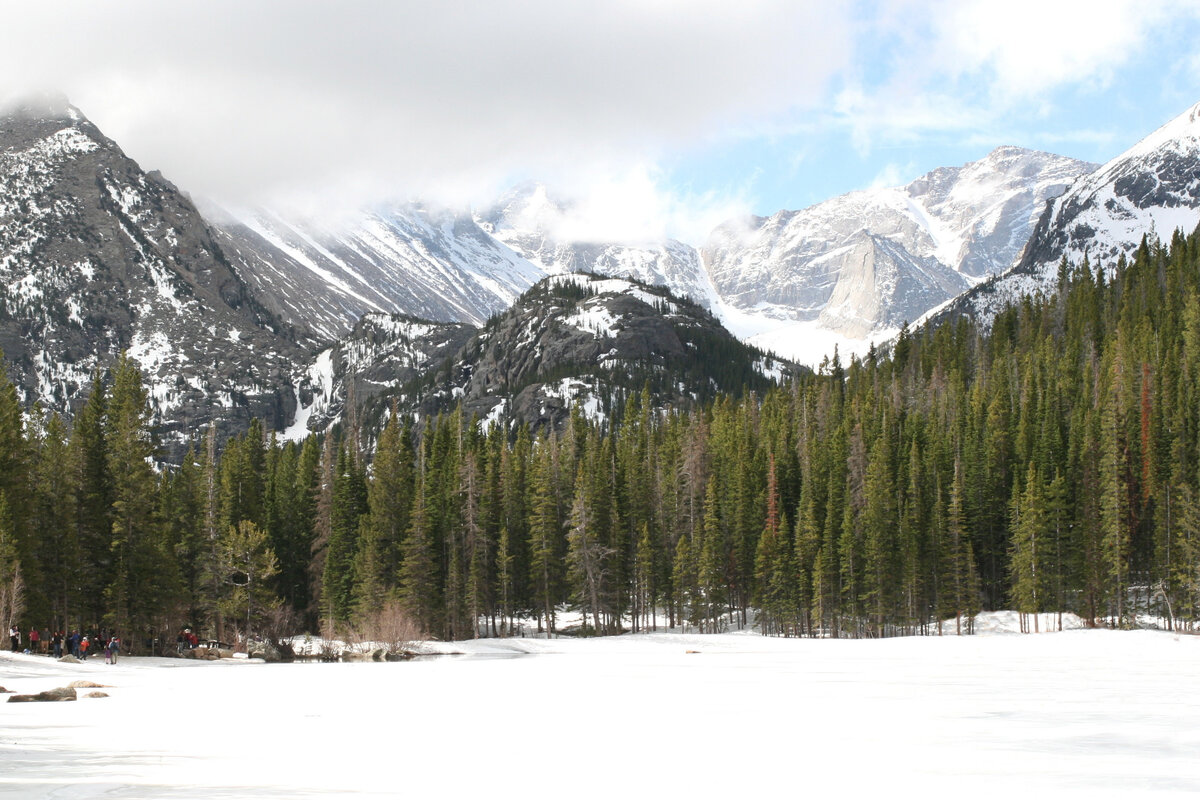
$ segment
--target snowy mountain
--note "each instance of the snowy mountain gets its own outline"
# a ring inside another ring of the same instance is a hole
[[[262,210],[236,219],[217,219],[218,239],[248,283],[276,313],[315,340],[326,344],[349,332],[364,313],[375,311],[410,315],[432,320],[480,323],[505,308],[546,273],[515,254],[481,230],[470,215],[410,203],[349,215],[332,223],[319,220],[290,218]]]
[[[977,279],[1003,271],[1013,263],[1046,201],[1092,166],[1070,159],[1008,146],[964,167],[938,169],[905,186],[851,193],[801,211],[783,211],[769,218],[730,222],[715,230],[702,250],[680,241],[638,242],[592,241],[582,211],[535,182],[520,185],[486,208],[469,213],[437,210],[414,203],[346,216],[335,222],[301,220],[263,211],[219,222],[219,239],[239,271],[276,314],[316,342],[326,344],[348,331],[363,312],[377,311],[480,324],[546,275],[591,272],[662,286],[711,308],[739,336],[787,355],[815,362],[830,348],[830,335],[865,343],[967,290]],[[802,333],[787,323],[806,323]]]
[[[636,245],[563,241],[556,237],[567,219],[569,207],[550,200],[541,184],[524,184],[478,214],[440,209],[412,202],[343,216],[333,221],[306,219],[260,210],[235,216],[214,210],[219,240],[247,281],[275,313],[316,342],[327,344],[349,331],[362,314],[373,311],[410,315],[431,320],[465,322],[478,325],[510,306],[519,295],[546,276],[574,272],[595,272],[653,283],[702,301],[710,294],[696,249],[678,242]]]
[[[507,312],[494,318],[451,359],[441,378],[409,391],[403,403],[426,414],[451,411],[461,403],[464,413],[489,420],[511,419],[535,426],[562,424],[576,402],[592,418],[605,419],[623,408],[623,399],[649,386],[655,406],[687,407],[721,392],[736,394],[746,387],[763,389],[797,369],[738,341],[704,308],[665,289],[638,282],[588,274],[551,276],[530,289]]]
[[[782,211],[772,216],[728,223],[715,231],[703,249],[703,261],[723,302],[732,308],[784,320],[815,321],[823,328],[861,339],[918,317],[969,288],[977,279],[1006,270],[1018,256],[1047,199],[1058,194],[1077,177],[1091,171],[1094,166],[1076,160],[1013,147],[1000,147],[983,159],[958,168],[939,168],[902,187],[855,191],[799,211]]]
[[[0,115],[0,342],[23,401],[66,412],[86,392],[93,370],[107,367],[125,350],[141,366],[164,431],[177,439],[212,420],[236,427],[255,415],[278,427],[290,417],[289,374],[301,351],[233,269],[192,202],[159,174],[144,172],[64,98],[42,98]]]
[[[1111,272],[1121,254],[1131,255],[1144,236],[1169,241],[1176,228],[1190,234],[1200,223],[1200,104],[1192,107],[1098,169],[1080,179],[1045,208],[1017,265],[1000,279],[988,282],[948,307],[944,313],[972,313],[986,319],[1002,305],[1029,293],[1049,288],[1063,257],[1076,266],[1087,256],[1093,264],[1103,263]]]
[[[1190,234],[1200,220],[1200,104],[1191,108],[1076,184],[1049,207],[1040,221],[1019,266],[1021,271],[1039,271],[1056,267],[1063,255],[1076,264],[1087,252],[1093,260],[1113,261],[1120,253],[1130,254],[1144,235],[1169,240],[1176,228]]]

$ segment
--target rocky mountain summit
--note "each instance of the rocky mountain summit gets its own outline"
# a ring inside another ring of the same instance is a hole
[[[706,309],[661,287],[591,274],[571,274],[547,278],[525,293],[509,310],[489,321],[433,379],[413,388],[403,402],[427,414],[449,411],[461,404],[464,414],[493,422],[508,419],[536,426],[561,424],[576,403],[591,418],[607,419],[623,408],[625,398],[648,387],[655,407],[687,408],[718,393],[738,394],[745,387],[763,389],[797,370],[795,366],[737,341]]]

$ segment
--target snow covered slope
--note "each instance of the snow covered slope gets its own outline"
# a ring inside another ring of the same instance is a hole
[[[366,313],[350,333],[316,355],[298,374],[296,387],[297,410],[293,422],[283,433],[284,440],[300,440],[310,433],[321,431],[341,417],[352,398],[356,407],[385,392],[392,394],[408,381],[435,370],[456,353],[477,330],[465,323],[438,323],[379,312]]]
[[[249,284],[276,313],[315,340],[326,344],[350,331],[361,315],[370,311],[405,314],[432,320],[480,323],[508,306],[527,288],[546,275],[544,271],[520,257],[479,228],[470,215],[409,203],[350,215],[331,223],[320,220],[288,218],[267,211],[217,220],[220,242]]]
[[[1006,270],[1016,259],[1045,202],[1094,166],[1076,160],[1013,147],[999,148],[980,161],[960,167],[937,169],[902,187],[857,191],[799,211],[783,211],[772,216],[728,223],[716,230],[703,249],[704,261],[721,300],[736,311],[788,321],[817,321],[821,328],[861,340],[917,317],[969,288],[979,278]]]
[[[1190,234],[1200,222],[1200,104],[1195,105],[1075,185],[1052,204],[1038,226],[1021,263],[1021,271],[1055,270],[1063,254],[1076,264],[1086,251],[1092,260],[1114,261],[1120,253],[1130,254],[1145,234],[1168,242],[1176,228]]]
[[[1169,241],[1176,228],[1190,234],[1200,223],[1200,104],[1191,108],[1091,174],[1081,177],[1063,194],[1048,205],[1035,228],[1018,264],[999,280],[983,285],[949,307],[945,313],[973,313],[987,320],[995,310],[1025,294],[1049,288],[1063,256],[1075,266],[1087,255],[1093,265],[1100,263],[1112,271],[1120,254],[1132,254],[1144,236]]]

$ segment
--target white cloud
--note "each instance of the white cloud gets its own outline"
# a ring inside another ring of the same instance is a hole
[[[679,191],[669,186],[660,170],[649,164],[639,164],[620,174],[609,172],[586,178],[567,196],[566,213],[556,218],[551,225],[553,236],[562,241],[653,243],[672,238],[695,244],[701,243],[716,226],[732,218],[741,217],[749,213],[750,206],[745,188],[721,192],[692,193]]]
[[[1183,0],[1144,2],[1137,0],[896,0],[859,28],[860,48],[876,52],[874,59],[858,60],[834,100],[831,123],[847,128],[860,155],[869,154],[883,142],[906,144],[938,135],[995,137],[997,131],[1012,129],[1012,118],[1053,120],[1057,112],[1055,93],[1063,89],[1100,91],[1159,37],[1174,35],[1179,25],[1200,19],[1200,4]],[[1097,141],[1111,133],[1092,131],[1084,140]]]
[[[897,187],[906,184],[911,181],[918,169],[912,162],[902,165],[892,162],[886,165],[872,180],[868,187],[873,189]]]
[[[6,9],[5,28],[23,32],[0,48],[0,94],[58,88],[147,168],[160,168],[184,188],[226,202],[251,202],[306,189],[341,199],[419,195],[441,201],[479,200],[518,174],[586,174],[602,163],[626,171],[727,129],[763,123],[821,103],[828,82],[851,58],[851,28],[842,9],[824,2],[684,0],[490,3],[351,2],[170,2],[143,0],[113,4],[68,0],[54,3],[28,3]]]
[[[1028,100],[1065,84],[1105,85],[1128,59],[1148,44],[1151,32],[1161,29],[1165,22],[1195,15],[1200,11],[1194,3],[1135,0],[980,0],[968,3],[944,2],[934,16],[936,54],[948,74],[982,75],[995,98]]]

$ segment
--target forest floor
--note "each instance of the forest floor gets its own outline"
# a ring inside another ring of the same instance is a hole
[[[110,667],[100,658],[69,666],[43,656],[0,653],[0,684],[10,691],[37,692],[82,679],[106,685],[107,699],[0,705],[0,798],[273,798],[394,797],[400,795],[726,798],[836,792],[841,796],[998,796],[1119,797],[1200,793],[1200,637],[1153,631],[1072,630],[1034,635],[1010,634],[1011,620],[999,615],[981,621],[981,635],[859,640],[777,639],[743,632],[713,635],[660,633],[591,639],[505,639],[429,645],[459,655],[402,662],[269,665],[241,659],[207,662],[129,657]]]

